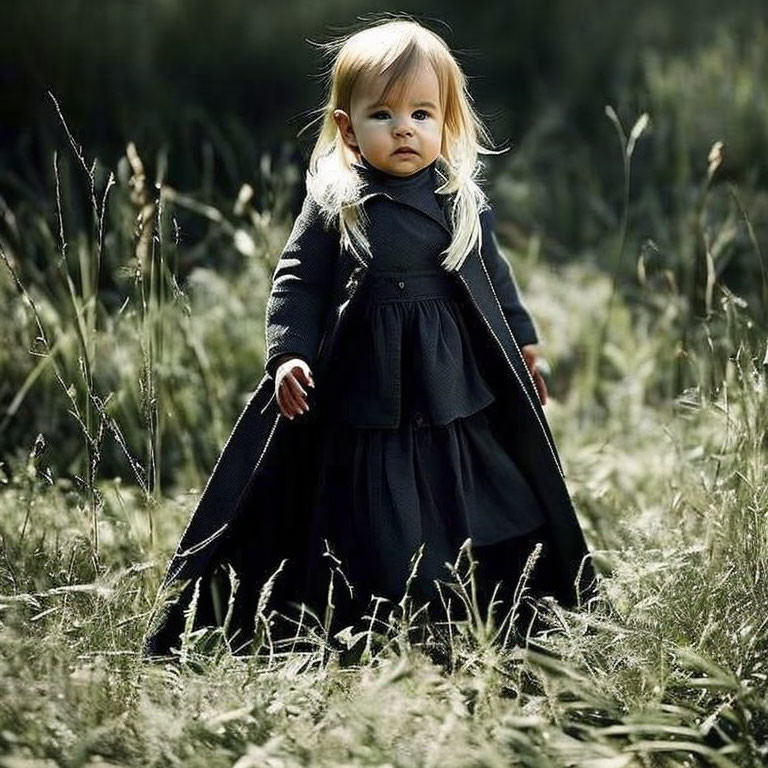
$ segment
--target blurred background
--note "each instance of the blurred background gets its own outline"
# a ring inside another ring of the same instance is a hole
[[[572,0],[483,4],[469,15],[464,3],[411,3],[403,7],[362,2],[282,3],[188,0],[67,0],[6,0],[0,30],[0,180],[7,202],[50,197],[52,151],[66,140],[47,91],[52,92],[86,153],[112,168],[133,140],[151,170],[159,151],[166,151],[170,183],[184,191],[232,197],[244,181],[259,183],[264,152],[277,164],[303,161],[314,137],[311,128],[297,138],[322,102],[326,62],[314,44],[351,29],[363,18],[401,9],[422,20],[446,39],[468,74],[476,102],[499,146],[512,146],[511,155],[490,164],[497,171],[524,151],[529,164],[516,180],[533,187],[515,205],[528,225],[544,225],[552,242],[571,251],[594,241],[615,210],[601,205],[622,199],[612,125],[604,118],[604,106],[611,103],[626,123],[647,109],[654,119],[653,138],[639,146],[635,184],[638,198],[649,188],[662,191],[663,212],[675,206],[679,185],[701,175],[711,143],[720,138],[727,146],[726,176],[765,185],[767,171],[768,111],[766,91],[766,5],[758,0],[686,0],[649,2]]]
[[[724,295],[750,315],[745,332],[757,333],[766,321],[765,236],[768,223],[768,6],[760,0],[648,0],[547,0],[485,3],[415,2],[401,6],[332,0],[317,3],[180,0],[5,0],[0,38],[0,243],[7,265],[0,265],[0,371],[0,459],[7,468],[27,460],[36,434],[43,434],[53,467],[87,480],[95,459],[103,473],[140,479],[149,490],[165,482],[194,484],[206,475],[236,415],[262,374],[264,304],[271,274],[303,197],[303,180],[329,65],[317,45],[388,12],[405,11],[443,36],[467,73],[477,108],[504,154],[485,158],[488,191],[498,211],[499,234],[543,337],[552,394],[562,400],[577,396],[579,419],[599,419],[606,409],[605,383],[639,370],[635,360],[619,360],[609,335],[624,323],[641,323],[655,354],[643,369],[639,398],[654,403],[679,393],[696,381],[719,381],[732,346],[720,332],[729,325],[720,302]],[[698,345],[716,351],[703,373],[686,352]],[[649,122],[641,122],[627,152],[629,132],[645,112]]]

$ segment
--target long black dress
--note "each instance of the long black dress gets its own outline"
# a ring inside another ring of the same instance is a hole
[[[358,171],[372,174],[387,187],[390,198],[375,196],[366,202],[373,259],[353,316],[349,316],[316,402],[322,433],[318,479],[307,545],[309,567],[304,592],[320,597],[327,592],[333,559],[323,555],[326,538],[347,580],[335,579],[335,602],[343,621],[355,618],[374,595],[397,601],[403,596],[413,556],[423,541],[425,548],[410,590],[417,603],[431,601],[430,611],[440,604],[434,580],[450,581],[446,561],[454,563],[461,543],[471,537],[474,556],[478,559],[481,596],[486,600],[493,583],[503,578],[508,594],[536,540],[547,540],[543,513],[529,483],[501,445],[488,409],[495,399],[478,366],[463,314],[467,309],[451,276],[438,264],[451,236],[423,212],[407,206],[408,189],[415,185],[438,186],[434,163],[408,177],[389,176],[363,160]],[[409,248],[401,248],[402,238],[386,237],[394,223],[407,228]],[[546,592],[546,563],[541,560],[540,590]],[[435,216],[445,217],[435,194]]]

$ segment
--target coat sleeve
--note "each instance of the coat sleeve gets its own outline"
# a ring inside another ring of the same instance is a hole
[[[278,357],[288,354],[303,358],[313,370],[326,315],[331,298],[334,269],[339,250],[338,232],[332,227],[326,228],[315,200],[307,193],[286,244],[273,273],[272,284],[265,312],[265,334],[266,338],[265,371],[274,378]]]
[[[490,278],[512,332],[520,346],[538,343],[539,339],[536,326],[521,299],[518,287],[509,263],[499,248],[495,232],[495,214],[492,208],[488,208],[480,214],[482,233],[482,251],[483,259],[488,269]]]

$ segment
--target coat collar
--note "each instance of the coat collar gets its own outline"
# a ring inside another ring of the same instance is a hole
[[[407,177],[397,177],[381,171],[363,159],[351,164],[363,181],[360,191],[361,199],[379,194],[384,195],[397,202],[414,208],[431,218],[451,234],[448,201],[449,195],[437,194],[433,191],[447,179],[437,167],[437,161]]]

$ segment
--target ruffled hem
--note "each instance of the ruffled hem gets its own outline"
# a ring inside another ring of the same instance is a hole
[[[497,439],[488,410],[482,410],[467,418],[459,418],[446,425],[414,429],[407,425],[396,431],[355,429],[340,424],[327,426],[319,454],[320,465],[308,541],[314,550],[309,560],[320,563],[320,543],[327,538],[352,583],[389,597],[400,597],[411,569],[411,558],[423,541],[425,547],[416,580],[418,589],[429,600],[435,578],[446,580],[451,576],[443,563],[454,562],[461,544],[470,537],[474,545],[484,546],[526,534],[543,524],[546,518],[529,483]]]
[[[371,428],[397,428],[401,423],[401,412],[411,415],[417,424],[445,425],[456,419],[474,414],[491,404],[496,398],[479,369],[459,302],[453,297],[435,295],[421,297],[409,301],[379,300],[368,303],[349,328],[338,352],[333,378],[327,382],[321,407],[325,417],[352,426]]]

